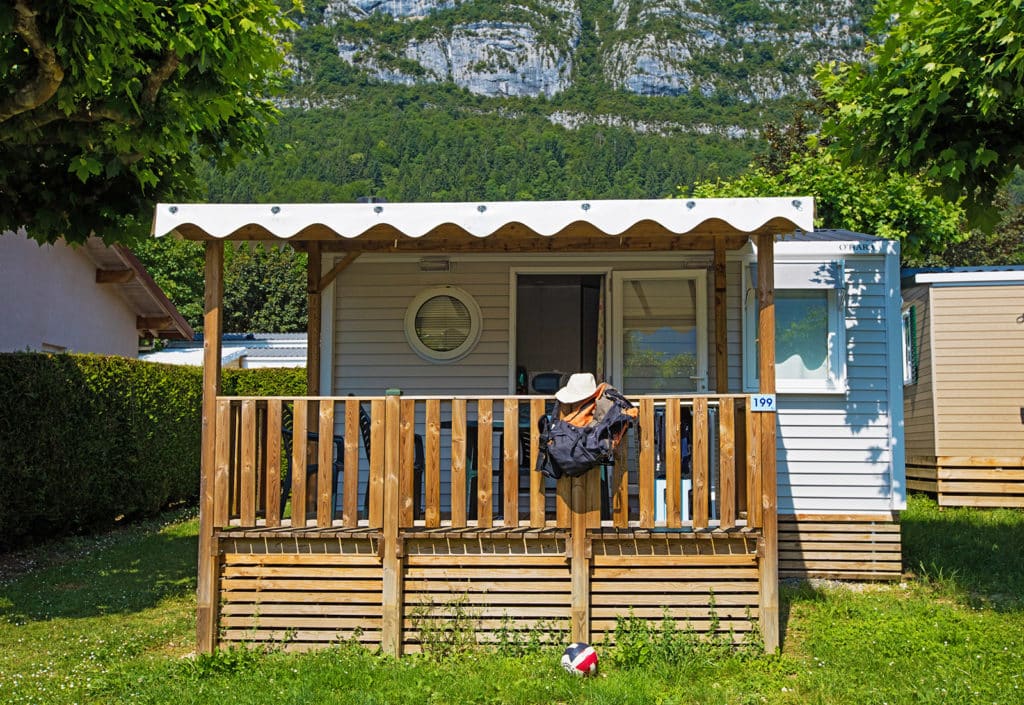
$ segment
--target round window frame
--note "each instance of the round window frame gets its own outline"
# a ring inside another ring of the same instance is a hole
[[[451,286],[441,286],[428,288],[416,295],[407,307],[404,319],[404,332],[409,346],[422,358],[430,362],[449,363],[461,359],[470,353],[478,344],[482,329],[481,310],[475,299],[465,290]],[[416,330],[416,317],[423,305],[432,299],[440,296],[451,297],[461,302],[467,309],[470,319],[470,329],[466,338],[461,344],[449,351],[437,351],[426,345],[418,336]]]

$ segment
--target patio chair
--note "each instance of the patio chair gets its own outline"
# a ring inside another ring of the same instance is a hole
[[[280,505],[280,512],[283,516],[292,484],[294,420],[292,406],[284,405],[282,411],[282,437],[287,466],[286,472],[282,482]],[[332,439],[333,447],[332,473],[331,474],[335,500],[332,510],[337,513],[340,499],[339,489],[341,474],[344,468],[344,436],[335,434]],[[318,476],[318,462],[308,462],[306,467],[307,489],[315,485],[315,481]],[[307,431],[307,440],[319,443],[319,433],[314,431]],[[296,502],[293,496],[292,507],[293,516],[296,510]],[[308,496],[301,504],[308,504]]]
[[[413,508],[414,518],[421,518],[423,511],[421,507],[425,469],[425,455],[423,439],[419,433],[414,435],[414,457]],[[359,404],[359,428],[368,464],[371,456],[371,417],[362,404]],[[363,509],[365,517],[369,518],[369,503],[370,497],[369,476],[368,476]]]

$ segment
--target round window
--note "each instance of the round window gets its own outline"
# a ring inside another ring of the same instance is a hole
[[[468,293],[455,287],[446,286],[427,290],[416,296],[408,307],[405,318],[405,334],[410,345],[420,356],[433,361],[454,361],[466,355],[477,343],[480,335],[480,308]]]

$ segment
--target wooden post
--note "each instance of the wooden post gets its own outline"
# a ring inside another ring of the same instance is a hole
[[[240,520],[242,527],[255,527],[256,506],[256,404],[254,399],[246,399],[241,402],[241,421],[240,496]]]
[[[346,528],[353,528],[358,526],[358,497],[359,437],[360,433],[359,424],[359,401],[354,399],[345,399],[345,451],[343,483],[343,508],[342,512],[343,524]]]
[[[281,399],[272,399],[267,401],[267,459],[266,525],[270,528],[280,526],[281,512],[281,445],[282,403]]]
[[[383,526],[385,470],[386,466],[385,455],[385,404],[383,399],[373,399],[370,404],[370,412],[371,416],[370,429],[371,446],[369,462],[370,466],[368,483],[369,503],[368,526],[375,528]]]
[[[566,480],[571,483],[570,505],[571,509],[571,581],[572,585],[571,610],[571,639],[576,642],[590,642],[590,543],[587,536],[587,514],[586,509],[587,495],[585,477],[574,477]]]
[[[681,528],[681,503],[687,501],[687,497],[681,497],[681,441],[680,398],[670,397],[665,401],[665,479],[666,483],[665,502],[666,526],[670,528]]]
[[[307,248],[307,360],[306,367],[308,396],[319,396],[320,390],[321,303],[320,288],[321,266],[320,243],[310,241]],[[319,468],[315,494],[313,487],[303,486],[304,494],[293,493],[292,508],[293,518],[298,506],[301,511],[315,510],[318,516],[317,523],[321,525],[324,518],[320,511],[322,502],[317,499],[323,489],[319,474],[329,471],[329,465]],[[319,404],[315,401],[308,401],[307,420],[317,419],[319,414]],[[330,448],[330,435],[326,436],[321,435],[316,443],[319,456],[319,448],[325,444]],[[294,431],[297,438],[300,434],[305,436],[308,428],[304,425],[300,428],[296,422]]]
[[[399,467],[399,501],[400,527],[413,527],[415,518],[417,493],[414,470],[415,456],[415,399],[402,399],[400,405],[401,418],[400,425],[400,438],[399,449],[401,461]]]
[[[214,537],[215,480],[216,456],[216,411],[217,397],[221,390],[221,352],[224,250],[222,241],[210,241],[205,244],[204,353],[201,436],[200,517],[197,587],[197,652],[210,654],[216,646],[217,620],[216,607],[219,601],[219,579],[218,550]]]
[[[452,422],[451,441],[451,521],[452,527],[465,527],[467,523],[467,444],[466,440],[467,426],[467,403],[465,399],[453,399],[451,413]]]
[[[715,242],[713,265],[714,277],[714,307],[715,329],[716,393],[721,394],[728,393],[727,296],[726,257],[725,241],[718,237]]]
[[[321,399],[318,406],[318,455],[316,508],[317,524],[319,528],[332,527],[335,503],[334,495],[337,489],[334,485],[333,468],[334,445],[332,441],[334,433],[335,418],[334,413],[334,402],[330,399]]]
[[[707,397],[694,397],[692,411],[693,421],[692,476],[692,491],[693,501],[691,517],[694,529],[706,529],[709,522],[710,481],[709,458],[709,439],[708,401]]]
[[[718,501],[720,525],[720,529],[730,529],[735,526],[736,518],[736,456],[734,399],[729,397],[719,399],[719,466]]]
[[[319,396],[320,392],[321,352],[321,297],[319,288],[321,275],[321,251],[319,242],[309,242],[307,253],[307,300],[308,304],[307,325],[307,395],[312,396]]]
[[[424,482],[425,506],[425,525],[429,528],[440,527],[441,515],[440,509],[441,504],[440,447],[441,411],[440,399],[431,399],[426,402],[425,417],[425,428],[426,432],[425,447],[425,478]]]
[[[768,653],[777,651],[780,644],[778,597],[778,541],[776,451],[776,412],[761,412],[757,414],[759,420],[761,451],[760,455],[762,522],[765,550],[760,562],[760,584],[761,594],[760,617],[763,640]],[[758,236],[758,287],[759,391],[763,394],[774,394],[776,390],[775,367],[774,250],[774,233],[763,233]]]
[[[640,399],[639,424],[638,422],[640,450],[638,474],[639,524],[641,528],[654,528],[655,514],[655,487],[654,404],[650,397],[645,397]]]
[[[493,399],[480,399],[477,403],[478,413],[477,417],[478,429],[476,461],[477,467],[477,525],[482,528],[491,528],[493,524],[492,503],[492,492],[493,472],[492,468],[493,448]]]
[[[519,489],[519,416],[518,401],[514,399],[505,399],[504,403],[503,418],[502,478],[504,486],[503,526],[517,527],[519,523],[519,505],[518,501]]]
[[[539,472],[534,471],[538,462],[540,438],[539,421],[545,412],[543,399],[531,399],[530,404],[530,442],[529,465],[530,489],[530,528],[544,528],[546,521],[546,506],[545,477]]]
[[[396,657],[401,655],[402,639],[403,584],[401,552],[399,546],[400,492],[399,471],[401,463],[401,398],[397,395],[388,395],[385,401],[385,416],[384,461],[385,465],[383,521],[383,557],[382,624],[381,647],[385,654]]]

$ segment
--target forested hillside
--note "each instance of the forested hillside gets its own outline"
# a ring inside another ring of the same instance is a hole
[[[858,56],[864,44],[862,20],[871,4],[863,0],[528,0],[516,4],[479,0],[310,0],[292,41],[293,88],[281,100],[283,117],[271,136],[270,152],[228,173],[205,170],[210,201],[349,201],[372,194],[392,201],[663,197],[697,180],[737,174],[761,148],[760,132],[765,122],[787,123],[806,99],[816,61]]]

